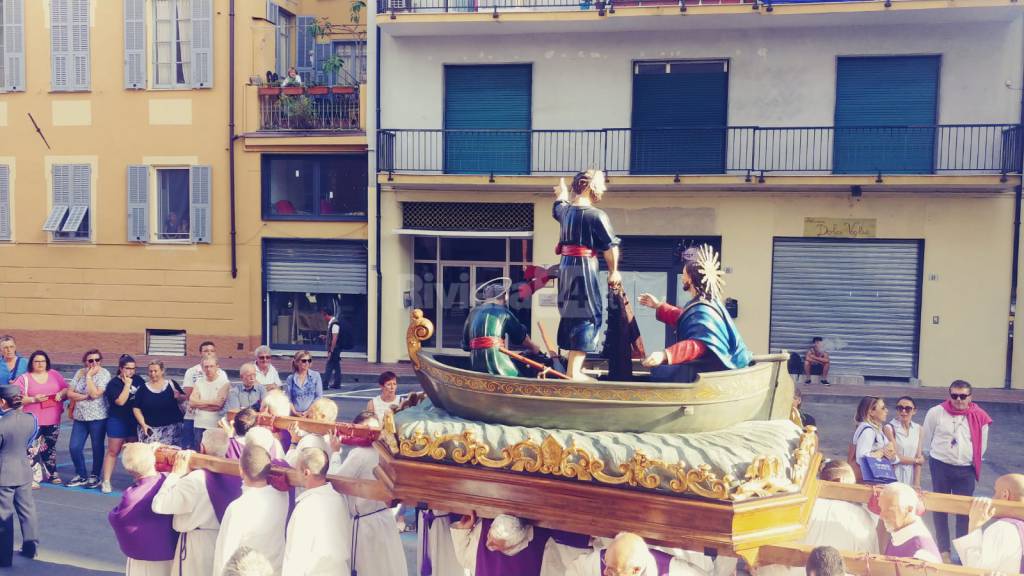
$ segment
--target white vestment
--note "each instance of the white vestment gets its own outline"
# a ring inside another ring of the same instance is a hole
[[[813,547],[830,546],[844,551],[877,554],[879,550],[876,528],[877,520],[862,505],[844,501],[819,498],[813,506],[806,533],[802,543]],[[803,576],[805,572],[803,568],[789,567],[778,565],[770,565],[758,568],[758,576]]]
[[[429,529],[427,529],[422,512],[418,516],[417,547],[417,560],[416,575],[421,574],[423,559],[423,533],[427,532],[428,553],[432,569],[432,576],[465,576],[466,572],[455,555],[450,528],[451,521],[446,512],[434,510],[435,517]]]
[[[301,452],[306,448],[319,448],[329,455],[331,454],[330,446],[327,435],[322,435],[310,433],[305,435],[292,447],[288,451],[284,459],[292,468],[298,468],[298,462]]]
[[[270,485],[261,487],[243,486],[241,496],[229,505],[223,519],[215,547],[213,576],[220,576],[229,559],[240,546],[247,546],[262,553],[276,571],[280,570],[283,558],[288,507],[288,493],[279,491]]]
[[[570,565],[579,558],[593,551],[593,548],[579,548],[558,543],[554,538],[549,538],[545,545],[541,569],[539,576],[563,576]]]
[[[287,527],[282,576],[350,576],[350,546],[352,534],[352,522],[345,497],[337,493],[329,483],[319,487],[306,490],[296,498],[296,504]]]
[[[213,571],[213,558],[220,525],[206,488],[206,470],[195,470],[184,476],[172,473],[168,474],[163,484],[153,500],[152,508],[154,512],[162,514],[174,514],[173,527],[179,534],[171,576],[201,576],[209,574]]]
[[[354,530],[357,540],[354,562],[357,572],[362,576],[408,576],[408,570],[403,547],[395,518],[384,502],[355,497],[347,497],[349,512],[354,521]],[[374,471],[379,462],[379,455],[373,447],[352,447],[336,474],[356,479],[375,480]]]
[[[602,576],[601,561],[601,550],[594,550],[591,552],[579,557],[570,564],[564,572],[565,576]],[[659,572],[654,557],[648,553],[646,565],[640,573],[640,576],[659,576]],[[675,562],[674,560],[671,568],[670,566],[670,575],[675,576],[676,572],[673,570]]]
[[[171,571],[172,561],[168,560],[164,561],[147,561],[127,558],[125,574],[128,576],[171,576]]]
[[[1015,526],[1009,522],[996,520],[980,530],[979,528],[952,542],[964,567],[986,570],[986,572],[997,572],[1007,574],[1018,573],[1021,569],[1024,550],[1019,532]]]

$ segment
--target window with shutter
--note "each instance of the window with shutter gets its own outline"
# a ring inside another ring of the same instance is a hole
[[[192,32],[191,45],[192,76],[191,83],[193,88],[212,88],[213,81],[213,0],[191,0],[191,16]]]
[[[50,0],[51,4],[50,12],[51,26],[51,90],[56,91],[63,91],[72,90],[70,73],[71,61],[70,38],[70,0]]]
[[[25,91],[24,80],[25,75],[24,62],[25,53],[24,46],[24,0],[0,0],[0,91]]]
[[[157,176],[157,187],[155,200],[156,208],[156,239],[164,241],[189,241],[191,237],[190,230],[190,168],[158,168],[156,172]]]
[[[71,0],[70,24],[69,22],[71,37],[70,44],[72,72],[71,81],[71,90],[86,91],[90,89],[90,28],[89,24],[90,10],[90,0]]]
[[[149,202],[149,171],[147,165],[129,165],[127,171],[127,190],[128,202],[127,239],[131,242],[147,242],[149,238],[148,206]]]
[[[304,81],[309,82],[315,80],[314,65],[314,55],[315,37],[310,29],[315,20],[314,16],[297,16],[296,53],[296,71],[302,77]]]
[[[190,222],[190,232],[191,240],[196,243],[211,243],[211,206],[212,188],[211,167],[207,165],[191,167],[189,176],[190,206],[191,217]]]
[[[53,204],[50,212],[43,226],[43,230],[51,232],[54,240],[88,240],[90,236],[90,218],[89,214],[91,195],[91,166],[87,164],[65,164],[52,166],[52,192]]]
[[[145,46],[146,42],[145,11],[145,0],[124,0],[124,85],[126,89],[144,89],[146,82]]]
[[[186,88],[192,85],[193,68],[192,51],[192,15],[191,0],[155,0],[153,4],[154,16],[154,48],[153,52],[155,61],[154,86],[162,88]]]
[[[11,240],[11,222],[10,199],[10,170],[8,165],[0,165],[0,241],[7,241]]]

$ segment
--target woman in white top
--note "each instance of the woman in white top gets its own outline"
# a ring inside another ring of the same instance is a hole
[[[393,413],[400,409],[404,398],[397,394],[397,377],[395,373],[390,371],[384,371],[379,378],[380,394],[368,401],[366,410],[372,412],[379,420],[383,421],[384,415],[389,412]]]
[[[194,445],[200,446],[205,430],[218,428],[218,420],[227,398],[230,387],[230,383],[226,376],[220,371],[216,355],[211,353],[203,357],[201,364],[202,374],[194,383],[193,391],[189,399],[189,406],[194,409]]]
[[[267,392],[281,387],[281,381],[278,372],[271,362],[272,358],[271,351],[268,346],[262,345],[255,349],[254,353],[257,368],[256,375],[256,380],[258,384],[262,384]]]
[[[883,430],[887,438],[895,447],[899,463],[894,467],[898,481],[921,489],[921,468],[924,462],[922,441],[922,426],[912,420],[916,412],[916,403],[910,396],[904,396],[899,398],[895,407],[897,411],[897,417],[890,420]]]
[[[883,399],[871,396],[865,396],[861,401],[858,407],[856,420],[859,424],[853,436],[855,459],[858,467],[863,471],[865,458],[887,459],[895,464],[896,460],[895,447],[889,442],[882,430],[882,426],[886,421],[888,412]]]

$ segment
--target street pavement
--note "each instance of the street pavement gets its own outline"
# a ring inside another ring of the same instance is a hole
[[[39,557],[33,562],[16,555],[13,569],[0,569],[0,574],[12,573],[53,576],[73,576],[123,574],[124,561],[105,516],[119,499],[121,490],[132,482],[120,467],[114,478],[115,494],[105,495],[96,490],[46,486],[35,492],[39,515],[41,538]],[[992,495],[991,482],[1002,473],[1024,470],[1024,451],[1018,449],[1024,441],[1024,416],[1021,404],[986,404],[995,422],[978,495]],[[855,427],[854,415],[858,398],[837,396],[834,390],[805,390],[804,410],[816,418],[824,457],[845,460],[849,439]],[[356,390],[328,392],[339,405],[339,419],[349,421],[366,407],[367,401],[377,393],[377,387],[365,382],[352,385]],[[74,475],[67,449],[71,423],[62,425],[59,445],[58,468],[65,482]],[[411,575],[415,566],[416,536],[412,533],[405,533],[403,539]],[[927,407],[936,404],[935,400],[922,401],[915,420],[922,423]],[[399,391],[403,393],[419,388],[414,384],[402,383]],[[926,466],[923,484],[927,488],[930,484]],[[86,463],[90,463],[90,452],[86,447]],[[887,398],[890,407],[895,403],[895,398]]]

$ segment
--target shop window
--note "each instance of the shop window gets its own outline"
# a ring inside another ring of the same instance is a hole
[[[367,299],[366,294],[340,294],[285,292],[267,292],[269,316],[268,320],[270,346],[275,349],[305,349],[313,351],[326,351],[325,339],[326,323],[320,309],[324,305],[328,306],[342,321],[344,328],[352,331],[352,346],[343,352],[365,353],[367,349],[366,317]]]
[[[263,184],[263,216],[265,220],[330,220],[365,219],[367,204],[367,159],[365,155],[351,154],[347,155],[264,155],[262,160]]]

